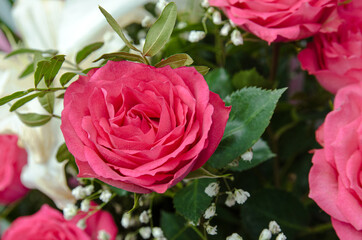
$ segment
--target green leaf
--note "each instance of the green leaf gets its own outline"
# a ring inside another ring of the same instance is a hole
[[[114,52],[116,53],[111,53],[102,55],[102,56],[94,61],[95,62],[96,62],[102,59],[114,61],[121,61],[125,60],[138,62],[143,63],[145,63],[144,59],[139,55],[134,54],[125,52]]]
[[[27,113],[25,114],[17,113],[18,116],[22,122],[28,126],[33,127],[40,126],[45,124],[51,120],[52,116],[48,115],[42,115],[34,113]]]
[[[210,183],[216,181],[209,179],[195,179],[192,183],[181,190],[177,192],[173,200],[175,209],[183,216],[187,219],[195,223],[197,223],[199,219],[204,212],[209,206],[211,204],[212,198],[205,193],[205,189]]]
[[[5,58],[8,58],[16,55],[23,54],[31,54],[42,53],[54,55],[58,53],[57,52],[56,50],[50,50],[42,51],[34,49],[25,48],[21,48],[13,51],[5,56]]]
[[[55,98],[64,99],[64,93],[62,93],[60,94]]]
[[[1,106],[17,98],[19,98],[26,95],[34,90],[27,90],[25,91],[18,91],[10,95],[6,96],[2,98],[0,98],[0,106]]]
[[[93,52],[97,50],[103,46],[105,44],[102,42],[97,42],[86,46],[81,50],[77,53],[76,58],[76,63],[79,64],[81,62]]]
[[[230,96],[227,97],[225,101],[227,105],[232,105],[232,107],[222,140],[219,146],[208,162],[212,166],[216,168],[222,168],[245,152],[254,145],[264,132],[269,123],[274,111],[277,102],[281,95],[286,89],[272,90],[264,90],[252,87],[242,89],[235,92]]]
[[[209,71],[211,69],[205,66],[194,66],[197,71],[201,74],[205,76]]]
[[[39,96],[38,99],[41,105],[45,110],[51,114],[53,113],[54,109],[54,104],[55,96],[54,92],[49,92],[42,96]]]
[[[105,17],[107,21],[115,32],[117,33],[124,42],[129,48],[134,50],[138,52],[140,52],[140,50],[136,48],[136,47],[131,44],[125,36],[123,32],[121,27],[119,26],[117,22],[105,9],[100,6],[99,7],[99,8],[102,13]]]
[[[257,72],[255,68],[248,70],[244,70],[240,71],[233,76],[232,80],[232,84],[238,89],[249,86],[266,87],[267,85],[267,81]]]
[[[183,217],[170,213],[163,211],[161,211],[161,227],[167,239],[173,240],[194,239],[198,239],[199,237],[191,228],[187,226],[187,223]]]
[[[45,60],[41,60],[43,61],[39,61],[37,64],[36,70],[34,74],[34,84],[36,88],[44,76],[49,66],[49,61]]]
[[[250,235],[250,239],[258,239],[260,233],[264,228],[268,226],[269,222],[273,220],[279,224],[284,234],[290,239],[294,239],[295,233],[307,229],[308,219],[307,211],[300,201],[290,193],[279,190],[269,189],[265,189],[253,194],[242,206],[242,221],[244,228]]]
[[[63,87],[72,79],[74,79],[72,78],[78,74],[71,72],[66,72],[68,73],[64,73],[60,78],[60,83]]]
[[[65,60],[65,56],[63,55],[57,55],[50,59],[49,65],[48,65],[44,75],[44,79],[47,87],[49,87],[53,81],[55,77],[59,71],[62,65]]]
[[[57,154],[56,152],[56,157],[58,162],[62,162],[66,160],[74,160],[74,156],[70,153],[65,143],[63,143],[58,149]]]
[[[251,161],[245,161],[241,159],[238,166],[236,167],[231,168],[231,170],[238,171],[244,171],[252,168],[275,156],[275,154],[271,152],[270,148],[269,147],[266,142],[260,139],[253,145],[252,149],[253,153],[253,157]]]
[[[168,58],[161,61],[154,66],[158,68],[167,66],[167,65],[174,69],[179,67],[191,65],[193,62],[192,58],[187,54],[176,54],[172,56],[171,56]]]
[[[223,99],[227,96],[232,93],[234,89],[233,88],[229,75],[225,69],[223,68],[219,68],[217,69],[212,70],[214,71],[209,72],[205,78],[209,86],[210,90],[211,91],[217,93]]]
[[[34,72],[34,64],[32,63],[30,63],[23,71],[20,75],[19,77],[20,79],[25,77]]]
[[[28,102],[39,96],[43,94],[42,92],[38,92],[20,99],[13,104],[10,109],[11,112],[14,111]]]
[[[110,189],[119,196],[128,196],[129,193],[131,193],[127,191],[107,184]]]
[[[168,41],[174,28],[177,16],[177,8],[175,3],[171,2],[164,9],[159,18],[152,26],[149,30],[146,36],[145,44],[143,50],[143,56],[153,56],[158,53],[161,49]]]

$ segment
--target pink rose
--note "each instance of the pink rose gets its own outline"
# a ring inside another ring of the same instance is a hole
[[[271,1],[261,0],[209,0],[210,5],[222,8],[226,14],[234,23],[242,28],[246,31],[250,32],[269,43],[273,42],[288,41],[292,41],[306,38],[311,36],[320,31],[324,32],[335,31],[340,23],[336,9],[337,5],[337,0],[275,0]]]
[[[27,162],[27,155],[26,151],[18,146],[18,137],[15,135],[10,135],[0,134],[0,157],[1,161],[0,168],[0,204],[8,204],[13,202],[19,199],[25,195],[29,190],[23,186],[20,179],[20,175],[23,167]]]
[[[158,68],[138,63],[123,61],[121,62],[109,62],[104,66],[89,73],[87,77],[82,77],[68,87],[65,94],[61,128],[69,151],[75,156],[79,171],[79,177],[94,177],[114,186],[129,191],[141,193],[148,193],[152,191],[162,193],[183,179],[188,173],[201,167],[210,157],[221,141],[230,110],[216,93],[210,92],[207,84],[202,75],[197,72],[193,67],[184,67],[173,69],[169,67]]]
[[[309,196],[327,213],[331,216],[333,225],[337,233],[341,240],[358,240],[362,239],[362,155],[362,84],[350,85],[338,91],[334,103],[335,110],[328,114],[323,125],[316,132],[318,142],[325,148],[316,150],[312,159],[313,163],[309,176],[310,192]]]
[[[362,80],[362,23],[361,18],[362,6],[358,6],[357,0],[355,5],[350,4],[344,5],[338,9],[342,18],[344,19],[344,23],[339,27],[338,32],[334,33],[318,34],[314,37],[313,41],[308,44],[306,49],[300,52],[298,57],[301,63],[303,69],[307,70],[311,74],[315,75],[320,84],[329,91],[333,93],[336,93],[338,89],[350,84],[357,83]]]
[[[59,239],[66,240],[97,240],[98,231],[103,230],[110,235],[110,240],[115,240],[117,233],[117,227],[114,222],[112,216],[108,213],[104,211],[98,211],[86,220],[86,228],[83,230],[77,226],[77,223],[80,218],[75,217],[75,218],[69,221],[65,220],[62,214],[58,211],[52,208],[47,205],[43,205],[39,211],[33,215],[20,217],[15,220],[5,232],[2,239],[5,240],[16,240],[20,239],[39,240]]]

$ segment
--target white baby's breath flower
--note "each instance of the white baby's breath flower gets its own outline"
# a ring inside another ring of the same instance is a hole
[[[232,43],[236,46],[242,45],[243,43],[243,38],[240,32],[240,31],[235,29],[231,34],[231,39]]]
[[[226,192],[228,196],[227,197],[225,203],[226,206],[231,207],[235,205],[236,204],[235,195],[231,192]]]
[[[73,204],[67,204],[63,210],[63,214],[65,219],[68,220],[72,219],[76,214],[77,214],[78,210],[77,206]]]
[[[94,186],[93,185],[89,185],[85,187],[84,186],[84,191],[87,196],[91,195],[92,194],[94,190]]]
[[[221,36],[227,36],[229,33],[231,29],[231,28],[230,24],[226,23],[227,24],[223,24],[225,25],[221,28],[220,33]]]
[[[202,7],[207,8],[211,5],[209,5],[209,0],[202,0],[201,5]]]
[[[217,225],[214,226],[208,225],[206,227],[206,232],[210,235],[216,235],[217,233]]]
[[[100,230],[99,232],[98,230],[97,240],[110,240],[110,234],[104,230]]]
[[[214,183],[210,183],[205,189],[205,192],[208,196],[213,197],[217,195],[218,195],[220,188],[219,184],[216,182],[212,182]]]
[[[142,19],[141,25],[143,26],[141,27],[149,27],[153,24],[154,20],[151,16],[147,15]]]
[[[81,203],[80,207],[81,211],[86,212],[88,212],[90,208],[90,200],[88,199],[84,199]]]
[[[272,233],[267,229],[263,229],[259,237],[259,240],[270,240],[272,236]]]
[[[239,204],[241,204],[245,203],[245,202],[250,195],[249,192],[245,191],[244,191],[241,189],[236,189],[234,192],[236,202]]]
[[[72,194],[77,200],[84,199],[86,197],[86,193],[84,188],[82,186],[78,186],[76,187],[72,190]]]
[[[282,233],[278,234],[278,236],[276,238],[276,240],[285,240],[288,238]]]
[[[227,237],[226,240],[243,240],[243,239],[239,234],[235,233],[233,233],[233,234]]]
[[[156,4],[156,11],[158,14],[161,13],[168,3],[168,1],[166,0],[158,0],[158,2]]]
[[[77,224],[77,227],[83,230],[86,228],[86,222],[84,218],[82,219],[81,219],[77,222],[76,226]]]
[[[277,223],[276,221],[270,221],[269,224],[269,229],[272,233],[273,234],[277,234],[281,232],[281,228],[280,227]]]
[[[149,239],[151,236],[152,231],[150,227],[142,227],[139,229],[139,233],[143,239]]]
[[[140,214],[139,219],[141,223],[143,223],[147,224],[149,222],[149,218],[148,211],[145,210]]]
[[[164,236],[162,229],[159,227],[153,227],[152,229],[152,233],[153,237],[158,238],[163,238]]]
[[[212,17],[212,18],[214,24],[219,25],[223,22],[222,21],[221,15],[219,11],[214,11]]]
[[[216,207],[215,203],[212,203],[210,207],[206,209],[206,210],[203,216],[204,216],[205,219],[209,219],[214,216],[216,215]]]
[[[125,228],[127,228],[131,226],[132,225],[131,222],[131,214],[127,213],[124,213],[121,220],[121,225]]]
[[[241,155],[242,160],[250,162],[252,160],[253,156],[253,152],[252,151],[249,151],[245,152],[245,153]]]
[[[99,199],[106,203],[109,202],[110,198],[112,197],[112,193],[108,190],[103,190],[100,195]]]
[[[206,36],[205,32],[201,31],[194,31],[194,30],[190,32],[188,37],[188,41],[193,42],[197,42],[201,40]]]

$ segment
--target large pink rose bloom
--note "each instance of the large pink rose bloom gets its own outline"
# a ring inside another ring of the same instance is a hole
[[[120,62],[108,62],[105,66],[89,73],[87,77],[81,77],[67,88],[64,98],[64,109],[62,113],[62,129],[68,149],[75,156],[79,171],[79,177],[93,177],[119,188],[138,193],[148,193],[152,191],[162,193],[180,181],[191,171],[200,168],[209,158],[215,150],[222,138],[230,110],[216,93],[210,92],[207,84],[202,75],[197,72],[194,67],[184,67],[173,69],[169,67],[157,68],[143,64],[124,61]]]
[[[18,146],[18,137],[15,135],[10,135],[0,134],[0,158],[1,162],[0,167],[0,204],[8,204],[13,202],[19,199],[25,195],[29,190],[23,186],[20,179],[20,175],[23,167],[27,162],[27,155],[26,151]]]
[[[317,140],[325,148],[316,150],[312,159],[313,163],[309,176],[310,192],[309,196],[327,213],[331,216],[333,225],[337,233],[341,240],[358,240],[362,239],[362,84],[353,84],[345,87],[338,91],[334,104],[335,110],[328,114],[323,125],[317,131]]]
[[[110,240],[115,240],[118,231],[111,215],[104,211],[98,211],[86,220],[86,228],[83,230],[77,226],[77,222],[80,218],[76,216],[75,218],[69,221],[65,220],[62,214],[58,211],[44,204],[39,211],[33,215],[20,217],[15,220],[5,232],[1,240],[17,240],[21,239],[32,240],[50,240],[48,239],[57,240],[97,240],[97,236],[99,231],[103,230],[110,236]]]
[[[247,31],[252,33],[270,44],[271,42],[292,41],[307,38],[321,31],[324,32],[336,31],[339,24],[340,24],[337,12],[336,13],[337,0],[249,0],[209,0],[211,6],[219,7],[223,9],[228,17],[237,25]]]
[[[303,69],[307,70],[311,74],[315,75],[320,84],[326,89],[332,93],[336,93],[338,89],[350,84],[356,83],[362,80],[362,18],[361,20],[362,6],[361,1],[353,1],[354,4],[350,3],[342,6],[338,9],[341,16],[344,20],[344,22],[339,28],[338,32],[322,34],[317,34],[314,38],[298,56]]]

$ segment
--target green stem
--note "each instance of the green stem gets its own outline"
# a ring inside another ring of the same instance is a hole
[[[207,237],[203,235],[197,227],[193,225],[189,225],[200,237],[202,240],[207,240]]]
[[[301,238],[303,236],[314,234],[315,234],[327,231],[333,229],[333,227],[331,223],[324,223],[326,224],[321,224],[314,227],[309,228],[304,231],[300,234]]]
[[[185,226],[170,239],[172,240],[177,239],[189,226],[185,225],[187,226]]]
[[[277,84],[275,81],[276,76],[277,72],[279,57],[280,44],[278,43],[274,43],[272,46],[272,57],[270,65],[270,69],[269,82],[270,82],[272,87],[275,88]]]

